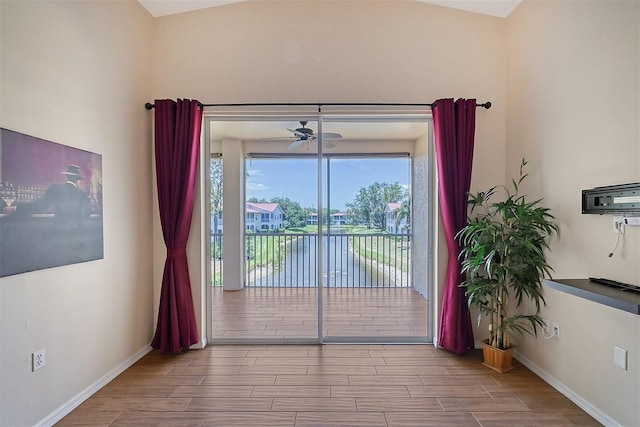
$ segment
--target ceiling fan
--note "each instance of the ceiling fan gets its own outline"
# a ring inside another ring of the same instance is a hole
[[[301,127],[294,129],[287,128],[287,130],[293,133],[296,140],[291,143],[288,147],[288,150],[293,150],[297,148],[306,142],[311,142],[317,139],[318,135],[314,133],[312,129],[306,127],[308,121],[299,121]],[[332,148],[336,146],[331,141],[327,141],[327,139],[338,139],[343,137],[340,133],[324,132],[322,134],[323,143],[323,147]]]

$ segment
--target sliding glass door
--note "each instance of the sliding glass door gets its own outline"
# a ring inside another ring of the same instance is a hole
[[[213,151],[221,154],[224,201],[212,217],[211,233],[221,242],[212,251],[212,265],[225,265],[210,290],[211,338],[213,342],[289,343],[294,342],[425,342],[430,339],[427,326],[427,298],[429,231],[428,128],[425,119],[412,121],[405,118],[318,116],[292,117],[234,117],[207,121],[207,137]],[[212,194],[217,183],[211,182]]]

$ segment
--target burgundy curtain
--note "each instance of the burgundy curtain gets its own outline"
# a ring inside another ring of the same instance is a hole
[[[440,205],[448,251],[448,264],[442,304],[438,342],[439,346],[456,353],[461,354],[474,347],[472,325],[465,290],[459,286],[464,279],[459,258],[460,248],[455,236],[467,222],[467,203],[470,186],[473,155],[475,122],[476,100],[459,99],[454,103],[453,99],[439,99],[432,106],[434,122],[435,147],[439,182]]]
[[[155,150],[157,183],[160,217],[164,239],[167,249],[167,256],[164,268],[157,325],[152,347],[164,352],[179,353],[199,341],[194,311],[186,252],[186,245],[190,229],[194,202],[202,119],[202,107],[198,101],[180,100],[155,100]]]

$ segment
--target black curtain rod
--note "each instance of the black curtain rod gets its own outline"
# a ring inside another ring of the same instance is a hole
[[[324,106],[344,106],[348,107],[355,106],[379,106],[402,107],[431,107],[433,103],[418,103],[414,104],[410,103],[233,103],[229,104],[200,104],[204,107],[253,107],[258,106],[262,107],[273,106],[277,107],[282,106],[316,106],[320,109]],[[492,105],[490,101],[484,103],[476,104],[476,107],[481,107],[486,109],[490,109]],[[148,111],[154,108],[154,104],[146,102],[145,107]]]

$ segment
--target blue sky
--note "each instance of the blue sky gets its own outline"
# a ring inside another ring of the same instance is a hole
[[[246,166],[247,170],[246,198],[270,199],[274,197],[286,197],[299,202],[302,207],[317,207],[317,159],[313,158],[306,159],[255,159],[247,160]],[[345,210],[346,203],[351,202],[360,189],[376,182],[392,184],[396,182],[407,188],[410,180],[410,164],[408,158],[372,158],[362,159],[340,158],[331,158],[331,209]],[[322,187],[326,193],[326,181]],[[326,177],[326,159],[324,165]]]

